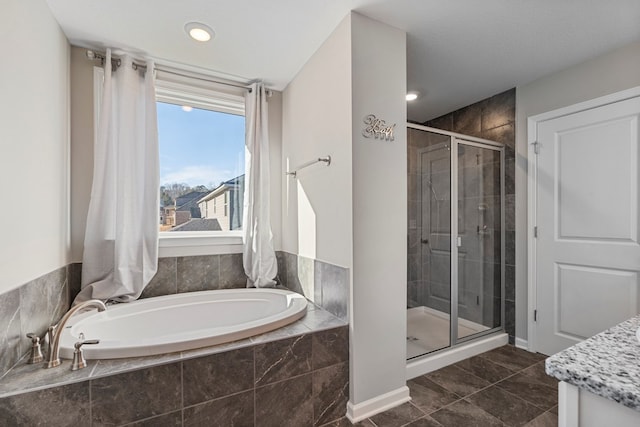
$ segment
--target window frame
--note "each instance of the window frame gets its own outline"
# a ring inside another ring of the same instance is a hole
[[[156,102],[163,102],[178,105],[187,105],[197,108],[213,111],[245,116],[245,89],[215,83],[204,80],[196,75],[192,77],[183,74],[189,74],[181,71],[179,76],[169,71],[156,70]],[[231,231],[186,231],[173,233],[169,232],[158,232],[159,257],[210,255],[243,252],[242,229]],[[94,83],[94,141],[97,140],[99,118],[102,101],[102,95],[104,76],[104,71],[102,67],[95,66],[93,71]]]

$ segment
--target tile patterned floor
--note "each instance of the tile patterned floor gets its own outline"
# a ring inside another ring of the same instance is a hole
[[[557,381],[544,373],[544,361],[546,356],[532,353],[507,345],[409,381],[411,401],[400,406],[374,416],[357,424],[358,427],[465,427],[504,426],[557,427]],[[348,427],[352,424],[345,418],[325,426],[330,427]]]

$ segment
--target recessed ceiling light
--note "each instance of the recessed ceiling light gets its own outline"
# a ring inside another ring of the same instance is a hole
[[[406,101],[412,101],[416,100],[419,96],[419,93],[417,92],[408,92],[406,96]]]
[[[193,39],[197,41],[204,42],[208,41],[214,37],[215,33],[213,29],[206,25],[201,23],[195,22],[190,22],[185,25],[185,30],[189,36]]]
[[[184,112],[190,112],[194,109],[190,106],[185,105],[181,107]]]

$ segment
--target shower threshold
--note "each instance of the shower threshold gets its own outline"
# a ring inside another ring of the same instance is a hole
[[[406,379],[408,380],[428,373],[469,358],[502,346],[508,344],[508,334],[502,331],[491,332],[452,347],[448,347],[407,361],[406,370]]]

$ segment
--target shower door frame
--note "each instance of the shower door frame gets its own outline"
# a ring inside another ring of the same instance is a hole
[[[450,341],[449,346],[409,359],[414,361],[440,353],[448,351],[457,346],[493,334],[505,332],[505,251],[506,247],[505,218],[505,148],[504,144],[489,140],[411,123],[407,123],[407,128],[419,130],[449,136],[451,140],[450,171],[450,210],[451,214],[450,261],[451,282],[450,287]],[[458,244],[458,192],[458,171],[458,148],[460,144],[500,152],[500,286],[501,291],[500,300],[500,325],[489,329],[460,338],[458,338],[458,303],[459,281]]]

